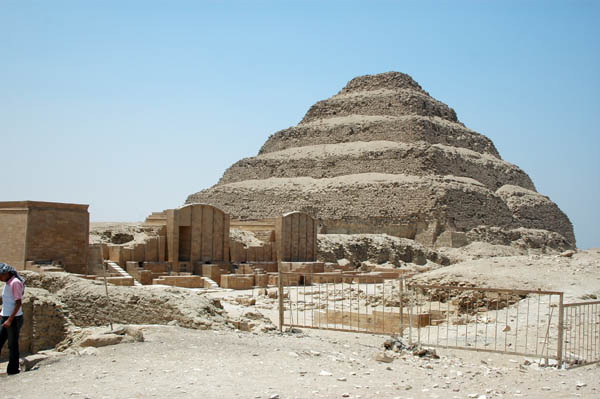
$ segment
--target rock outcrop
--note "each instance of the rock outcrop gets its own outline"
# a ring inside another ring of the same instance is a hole
[[[537,241],[562,248],[575,246],[573,228],[567,216],[548,198],[537,193],[529,176],[517,166],[503,160],[490,139],[465,127],[458,119],[454,110],[433,98],[406,74],[391,72],[352,79],[338,94],[312,106],[298,125],[273,134],[262,147],[257,156],[240,160],[230,167],[215,186],[189,196],[186,203],[201,202],[217,206],[236,218],[257,219],[277,216],[292,210],[307,212],[320,219],[320,233],[384,233],[399,237],[414,239],[427,246],[458,246],[488,238],[532,236],[518,229],[528,229],[549,237]]]

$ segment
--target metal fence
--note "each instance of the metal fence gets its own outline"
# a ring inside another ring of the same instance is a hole
[[[400,334],[409,323],[407,312],[403,311],[405,294],[403,293],[404,283],[402,279],[386,280],[379,276],[359,275],[354,276],[337,273],[310,274],[305,273],[280,273],[280,325],[284,326],[382,334]]]
[[[280,272],[279,277],[279,311],[280,329],[284,326],[377,334],[399,334],[413,344],[427,346],[513,354],[554,360],[560,365],[572,366],[600,362],[600,302],[563,304],[563,292],[552,291],[503,289],[442,285],[408,284],[404,278],[386,279],[378,275],[339,273],[308,273]]]
[[[440,285],[421,285],[416,284],[407,286],[412,294],[411,311],[429,318],[427,325],[414,331],[409,330],[409,341],[428,346],[473,350],[477,351],[506,353],[538,357],[560,361],[562,352],[562,339],[560,335],[562,292],[465,287]]]
[[[596,363],[600,362],[600,301],[591,302],[573,303],[564,305],[564,362],[567,367]]]

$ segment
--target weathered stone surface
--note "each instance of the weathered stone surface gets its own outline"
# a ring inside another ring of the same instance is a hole
[[[363,76],[353,79],[337,94],[312,106],[298,125],[273,134],[262,147],[258,156],[241,160],[227,170],[218,184],[188,197],[187,203],[206,203],[219,207],[236,218],[255,219],[274,217],[290,211],[305,212],[320,220],[319,233],[384,234],[413,239],[426,246],[461,246],[473,241],[504,240],[508,236],[510,242],[520,240],[520,245],[557,245],[556,250],[576,246],[571,222],[550,199],[537,193],[529,176],[518,167],[502,160],[492,142],[486,137],[465,127],[450,107],[432,98],[409,75],[393,72]]]
[[[337,234],[319,234],[318,239],[318,258],[326,262],[337,263],[341,259],[346,259],[355,267],[360,266],[362,262],[368,261],[377,264],[388,262],[396,266],[400,266],[404,263],[424,264],[429,260],[439,264],[446,265],[450,263],[449,259],[411,240],[386,235],[366,234],[355,234],[351,235]]]
[[[95,335],[91,335],[85,338],[80,344],[81,347],[102,347],[104,346],[115,345],[119,343],[123,340],[123,336],[118,335],[114,334],[97,334]]]
[[[434,175],[450,175],[474,178],[492,191],[508,184],[534,190],[534,186],[530,179],[521,169],[490,154],[482,154],[471,150],[439,144],[417,143],[412,144],[383,141],[370,141],[306,146],[262,154],[256,157],[243,159],[237,162],[226,171],[219,183],[224,184],[247,180],[266,179],[272,177],[301,177],[326,178],[361,173],[383,173],[408,174],[417,176]]]
[[[557,205],[548,198],[534,191],[511,185],[505,185],[496,192],[504,201],[510,209],[517,224],[525,228],[534,229],[543,229],[553,231],[560,234],[573,244],[575,243],[575,239],[571,222],[565,214],[559,209]]]
[[[352,116],[334,117],[313,122],[300,124],[277,132],[270,136],[260,150],[259,154],[267,153],[286,149],[311,145],[375,141],[386,141],[404,143],[424,142],[432,144],[440,144],[469,149],[477,152],[490,154],[499,158],[498,151],[488,138],[467,128],[459,123],[453,122],[437,117],[429,117],[414,115],[394,116],[350,115]]]
[[[68,314],[68,320],[77,327],[106,326],[109,322],[123,324],[166,324],[173,320],[177,320],[179,325],[186,328],[205,329],[212,327],[224,327],[228,321],[226,315],[217,300],[198,295],[187,290],[173,287],[152,289],[147,289],[132,287],[110,286],[110,299],[106,297],[104,285],[99,282],[83,279],[64,273],[55,273],[41,274],[30,272],[23,273],[29,287],[41,288],[50,292],[53,298],[60,300]]]

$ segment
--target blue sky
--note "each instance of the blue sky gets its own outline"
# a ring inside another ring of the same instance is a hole
[[[141,221],[148,213],[181,205],[187,195],[215,184],[227,167],[242,157],[254,156],[270,134],[298,123],[311,104],[335,94],[354,76],[395,70],[408,73],[434,97],[453,107],[463,123],[493,140],[504,159],[519,166],[531,176],[539,192],[552,198],[572,220],[579,248],[600,247],[598,199],[600,192],[600,99],[600,2],[590,1],[270,1],[52,1],[0,1],[0,134],[4,161],[0,173],[3,191],[0,200],[38,200],[89,203],[92,221]]]

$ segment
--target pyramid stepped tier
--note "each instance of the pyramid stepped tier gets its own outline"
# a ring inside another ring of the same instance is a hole
[[[438,117],[410,116],[401,116],[395,117],[385,116],[350,115],[350,116],[322,119],[309,123],[303,123],[275,133],[269,138],[260,150],[260,154],[277,151],[289,148],[320,144],[332,144],[362,141],[378,141],[382,140],[405,143],[409,143],[422,141],[432,144],[443,144],[456,147],[470,149],[474,151],[500,157],[491,140],[484,136],[469,129],[458,123],[448,121]]]
[[[433,223],[452,224],[455,228],[469,230],[480,225],[488,225],[512,227],[513,223],[511,211],[501,198],[473,179],[448,176],[419,176],[395,174],[366,173],[319,179],[305,177],[250,180],[234,183],[217,185],[210,189],[190,196],[187,202],[200,202],[208,200],[228,213],[236,215],[243,219],[258,219],[280,215],[292,209],[316,214],[324,227],[321,232],[340,233],[386,233],[403,237],[414,238],[418,231],[426,228]]]
[[[424,142],[410,143],[401,143],[385,141],[371,141],[298,147],[262,154],[256,157],[243,159],[231,166],[225,173],[218,184],[224,184],[246,180],[265,179],[272,177],[305,177],[321,178],[363,173],[385,173],[421,175],[450,175],[472,177],[493,191],[508,184],[534,190],[533,184],[527,175],[518,167],[488,154],[483,154],[466,149],[437,144],[433,145]]]
[[[356,78],[351,81],[336,95],[326,100],[320,101],[313,105],[306,114],[301,123],[305,123],[325,118],[358,114],[363,115],[382,115],[397,116],[410,115],[437,116],[454,122],[458,121],[456,114],[451,108],[429,96],[411,77],[405,74],[389,73],[372,76],[368,79]]]
[[[569,242],[575,242],[572,226],[567,216],[560,210],[558,206],[547,197],[533,191],[511,185],[506,185],[495,192],[500,196],[510,209],[518,225],[528,228],[535,229],[544,229],[557,232],[564,236]]]
[[[301,123],[306,123],[325,118],[358,114],[363,115],[380,115],[393,116],[414,115],[438,117],[454,122],[458,122],[455,112],[446,105],[422,93],[411,90],[382,90],[346,93],[337,95],[329,99],[318,102],[309,109]]]
[[[514,242],[519,246],[563,248],[576,245],[570,220],[549,198],[537,193],[529,176],[518,167],[502,160],[492,141],[460,123],[453,109],[433,98],[407,74],[390,72],[377,75],[367,75],[353,79],[337,94],[312,106],[299,124],[271,135],[255,157],[242,159],[230,167],[216,185],[189,196],[187,203],[199,202],[211,204],[239,219],[260,219],[277,216],[290,211],[304,211],[320,219],[320,233],[383,233],[416,240],[428,246],[459,246],[477,240],[499,243]]]

